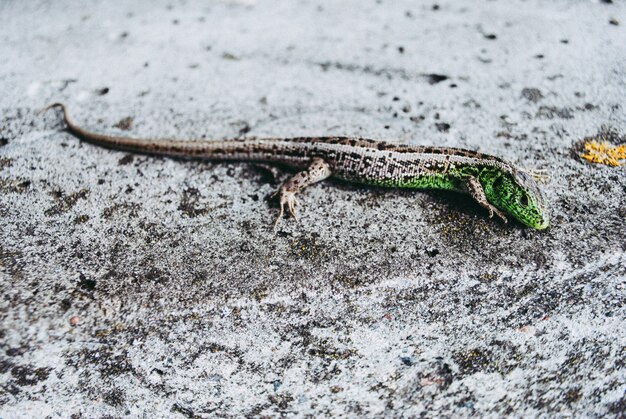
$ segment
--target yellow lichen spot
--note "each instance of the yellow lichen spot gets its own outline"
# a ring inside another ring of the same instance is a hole
[[[585,153],[581,154],[581,157],[593,163],[597,163],[612,166],[621,166],[626,158],[626,144],[615,146],[606,141],[598,142],[600,141],[592,140],[584,143],[583,148],[584,146]]]

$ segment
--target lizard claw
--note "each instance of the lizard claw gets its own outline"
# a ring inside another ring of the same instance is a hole
[[[274,224],[273,230],[275,234],[277,229],[281,221],[284,213],[284,210],[282,206],[281,206],[279,214]]]
[[[509,223],[508,222],[508,220],[504,213],[492,206],[488,207],[489,213],[489,218],[493,218],[495,213],[495,215],[505,224]]]
[[[277,219],[274,225],[274,232],[277,228],[284,215],[285,209],[285,205],[289,213],[297,222],[296,206],[300,204],[299,203],[295,196],[295,192],[284,190],[280,190],[280,211]]]
[[[297,199],[296,200],[295,195],[292,195],[292,198],[289,200],[288,205],[289,211],[291,216],[297,221],[297,217],[295,209],[295,207],[299,205],[299,203]]]

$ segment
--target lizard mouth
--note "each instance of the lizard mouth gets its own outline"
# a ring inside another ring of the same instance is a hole
[[[547,217],[543,217],[540,221],[540,223],[539,223],[534,226],[533,227],[538,230],[543,230],[549,227],[550,223],[548,218]]]
[[[536,217],[528,221],[531,221],[527,225],[532,228],[538,230],[544,230],[550,226],[550,218],[545,210],[540,205],[537,209]]]

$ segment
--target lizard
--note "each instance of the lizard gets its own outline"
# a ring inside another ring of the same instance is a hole
[[[549,226],[549,217],[545,200],[533,173],[522,169],[499,157],[467,149],[436,146],[413,146],[357,137],[240,138],[223,140],[193,140],[145,139],[96,133],[76,125],[69,117],[67,109],[62,103],[54,103],[39,111],[42,113],[52,108],[61,108],[67,132],[82,140],[103,147],[131,152],[180,158],[203,159],[221,161],[244,161],[283,165],[298,171],[282,184],[276,193],[279,197],[280,210],[274,228],[275,230],[286,211],[296,220],[297,194],[308,186],[332,177],[350,182],[375,186],[420,189],[452,190],[467,194],[488,212],[490,218],[496,216],[507,224],[507,215],[530,228],[542,230]]]

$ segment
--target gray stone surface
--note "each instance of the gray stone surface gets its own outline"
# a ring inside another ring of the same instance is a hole
[[[626,3],[619,1],[298,1],[0,2],[0,289],[0,417],[49,417],[378,416],[623,416],[625,410],[626,302],[626,176],[623,169],[592,165],[576,158],[581,139],[609,126],[624,141],[626,82]],[[544,187],[551,205],[552,227],[543,233],[498,223],[462,195],[361,188],[330,180],[304,192],[299,224],[286,219],[275,237],[269,228],[278,210],[269,198],[279,182],[251,164],[192,162],[125,154],[85,144],[64,132],[58,113],[36,116],[34,111],[57,99],[68,104],[76,121],[98,131],[138,136],[223,138],[237,136],[356,135],[406,143],[458,146],[499,155],[525,167],[549,169],[551,181]]]

